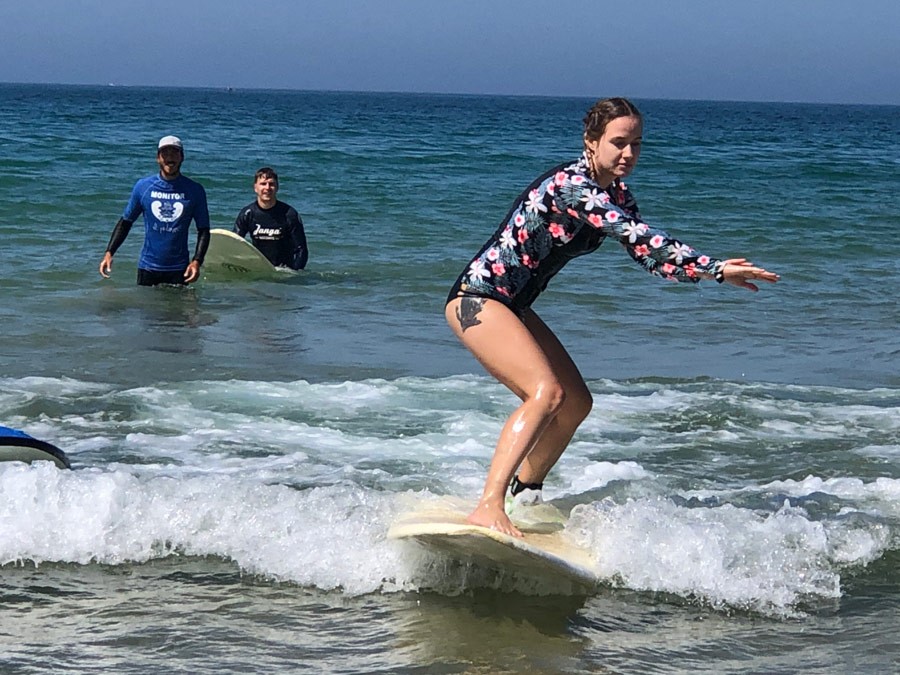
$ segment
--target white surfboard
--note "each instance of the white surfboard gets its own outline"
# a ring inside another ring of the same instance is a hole
[[[433,552],[465,562],[471,562],[496,570],[509,571],[530,579],[563,578],[586,590],[592,589],[599,581],[592,555],[589,551],[576,545],[557,523],[549,524],[517,525],[525,537],[519,538],[465,522],[466,514],[456,510],[437,507],[408,514],[395,521],[388,531],[388,539],[412,541]]]
[[[219,228],[210,229],[210,241],[203,267],[206,276],[216,277],[274,278],[278,275],[287,274],[296,274],[297,271],[274,267],[260,251],[249,242],[230,230]]]

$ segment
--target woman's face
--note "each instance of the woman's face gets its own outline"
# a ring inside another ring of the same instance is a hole
[[[595,178],[602,187],[607,187],[614,179],[628,176],[634,168],[640,154],[642,138],[642,124],[640,118],[631,115],[612,119],[607,125],[601,137],[595,140],[585,140]]]

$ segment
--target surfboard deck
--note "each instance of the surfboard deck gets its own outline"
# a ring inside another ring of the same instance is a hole
[[[63,451],[50,443],[34,438],[24,432],[0,425],[0,461],[21,461],[29,464],[35,461],[52,461],[59,469],[71,468],[69,460]]]
[[[265,256],[249,242],[230,230],[214,227],[210,232],[210,242],[203,265],[204,273],[215,278],[229,277],[258,278],[276,278],[282,275],[295,275],[297,271],[274,267]]]
[[[580,587],[590,589],[599,582],[591,552],[577,546],[557,524],[544,524],[518,525],[525,537],[518,538],[486,528],[465,523],[466,514],[453,509],[435,508],[409,513],[396,520],[387,533],[388,539],[412,541],[430,551],[464,562],[471,562],[502,571],[510,571],[527,578],[564,578]]]

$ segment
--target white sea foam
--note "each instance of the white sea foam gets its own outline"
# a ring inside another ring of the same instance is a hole
[[[653,476],[647,471],[639,463],[628,461],[615,463],[607,462],[592,462],[581,460],[575,460],[560,467],[560,473],[569,487],[561,492],[562,495],[577,495],[607,486],[614,481],[639,481]]]
[[[840,596],[839,564],[848,562],[834,554],[828,531],[822,524],[811,520],[801,511],[786,506],[775,513],[765,514],[728,505],[715,508],[684,508],[664,498],[627,501],[621,505],[608,500],[575,507],[567,529],[595,553],[601,576],[625,587],[639,590],[670,593],[701,600],[713,606],[742,608],[769,613],[790,613],[800,601],[811,598],[831,598]]]
[[[353,594],[427,588],[453,594],[479,584],[541,592],[516,585],[514,578],[490,579],[384,539],[389,524],[409,503],[449,495],[473,503],[479,495],[497,435],[516,398],[486,377],[462,376],[334,383],[191,382],[119,389],[67,380],[17,379],[2,400],[9,406],[33,405],[30,400],[53,400],[56,415],[16,421],[30,433],[57,443],[69,453],[76,470],[60,471],[47,464],[0,464],[0,561],[124,564],[171,556],[218,556],[260,577]],[[896,546],[900,481],[888,477],[865,481],[852,476],[748,483],[724,461],[716,466],[721,475],[690,475],[703,489],[674,489],[684,481],[680,453],[694,454],[699,443],[725,458],[747,445],[789,443],[802,432],[801,418],[814,417],[823,438],[843,416],[841,406],[816,419],[819,402],[756,400],[744,404],[733,392],[713,394],[713,404],[748,411],[749,424],[705,420],[709,391],[650,383],[629,384],[598,382],[595,409],[546,483],[545,496],[577,503],[568,528],[596,553],[599,573],[605,582],[641,591],[671,593],[713,605],[788,615],[807,601],[840,596],[843,571],[871,563]],[[878,411],[862,405],[854,419],[843,419],[860,437],[878,438],[890,424]],[[840,500],[840,512],[807,513],[801,501],[819,493]],[[770,505],[773,494],[786,505],[748,508],[747,499]],[[869,455],[882,445],[859,443]]]
[[[162,476],[146,479],[122,470],[57,471],[47,462],[31,467],[16,463],[0,468],[0,561],[4,564],[21,561],[119,564],[175,555],[218,556],[232,560],[246,572],[329,590],[338,588],[352,594],[378,590],[404,567],[398,550],[383,539],[393,511],[391,496],[348,486],[296,490],[282,485],[254,483],[232,476],[215,475],[180,478]]]
[[[70,397],[76,395],[101,393],[109,390],[108,386],[78,380],[66,377],[59,378],[53,377],[32,376],[21,378],[0,378],[0,404],[7,405],[11,399],[18,397],[27,399],[43,396],[54,398]]]
[[[876,508],[879,513],[900,519],[900,479],[881,477],[869,482],[853,477],[836,477],[825,479],[811,475],[800,481],[790,480],[776,481],[760,486],[760,489],[797,497],[802,497],[820,493],[832,495],[863,508]]]

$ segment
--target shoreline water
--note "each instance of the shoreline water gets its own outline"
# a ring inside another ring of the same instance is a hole
[[[890,236],[900,219],[894,203],[900,120],[888,110],[787,105],[640,101],[649,125],[644,155],[631,183],[645,217],[712,255],[747,255],[782,274],[783,282],[754,294],[710,285],[689,288],[652,279],[612,244],[567,266],[535,307],[571,350],[595,397],[595,409],[546,485],[548,497],[580,510],[569,523],[597,553],[605,581],[593,596],[569,597],[432,559],[384,541],[387,526],[410,502],[476,498],[497,432],[514,402],[455,341],[440,312],[448,287],[524,185],[542,170],[577,154],[580,119],[589,100],[434,96],[61,87],[49,91],[0,84],[0,226],[5,241],[0,284],[0,421],[65,449],[76,469],[0,465],[1,661],[10,672],[240,672],[266,670],[349,672],[593,672],[602,668],[626,672],[890,672],[900,658],[890,631],[898,619],[900,384]],[[307,272],[291,282],[238,284],[207,280],[190,289],[144,289],[134,286],[139,227],[118,254],[111,281],[100,280],[96,265],[134,180],[153,171],[154,142],[176,131],[186,143],[185,173],[207,186],[214,226],[228,227],[251,195],[250,179],[259,164],[279,169],[282,196],[303,215],[312,252]]]

